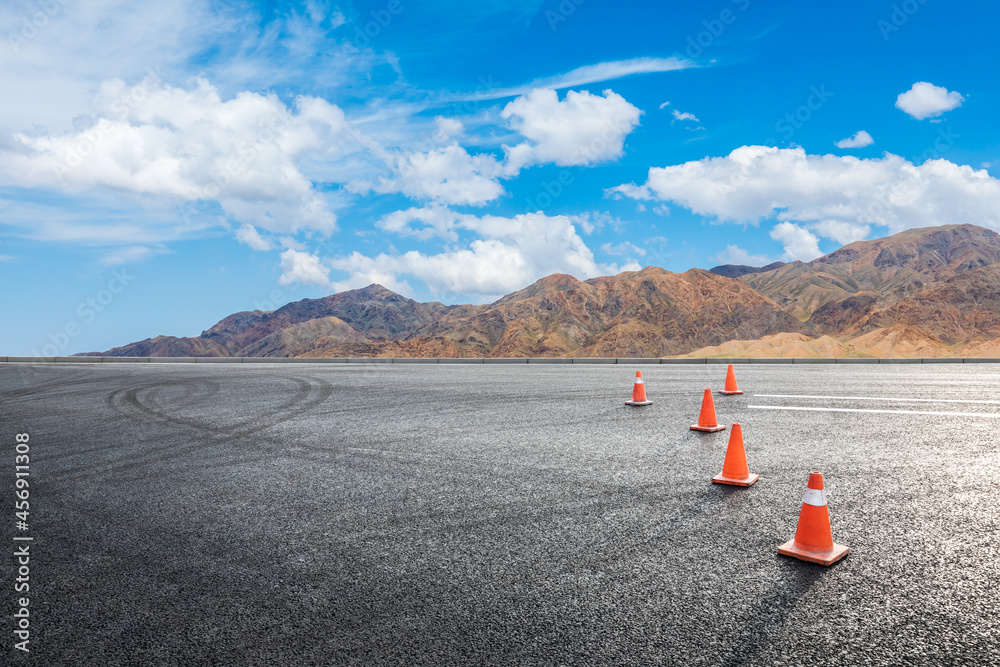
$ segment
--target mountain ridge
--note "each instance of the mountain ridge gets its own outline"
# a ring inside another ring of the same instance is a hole
[[[854,242],[810,262],[774,263],[762,268],[732,265],[674,273],[655,266],[581,281],[567,274],[552,274],[491,303],[482,305],[417,302],[376,284],[315,299],[303,299],[270,311],[243,311],[231,314],[193,338],[158,336],[108,350],[108,356],[220,356],[297,357],[372,356],[525,357],[605,356],[626,357],[786,355],[883,356],[896,350],[900,356],[991,352],[1000,333],[1000,234],[972,225],[949,225],[905,231],[885,238]]]

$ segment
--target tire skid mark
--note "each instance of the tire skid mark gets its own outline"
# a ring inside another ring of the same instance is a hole
[[[202,420],[179,416],[172,410],[159,408],[155,400],[156,391],[163,385],[153,385],[148,393],[140,395],[144,388],[134,388],[126,390],[121,394],[121,405],[114,406],[119,412],[135,416],[151,417],[155,420],[188,427],[198,431],[211,433],[224,436],[237,435],[248,425],[260,419],[262,417],[253,417],[228,426],[215,426]],[[310,390],[310,383],[300,380],[295,395],[291,401],[293,405],[304,401]],[[202,393],[214,395],[219,389],[218,383],[202,380],[188,380],[168,382],[167,386],[176,386],[180,384],[200,384],[215,385],[214,390],[210,389]],[[262,416],[266,418],[280,411],[282,406]]]
[[[162,406],[159,397],[168,384],[162,384],[155,386],[150,390],[147,400],[158,411],[163,412],[169,408],[178,409],[186,408],[212,398],[219,392],[220,383],[206,380],[201,384],[207,385],[207,390],[197,391],[202,387],[194,387],[195,382],[185,382],[180,385],[184,392],[182,396],[174,398],[167,398],[168,406]]]
[[[105,445],[87,448],[48,454],[46,458],[49,462],[66,460],[105,451],[116,446],[113,442]],[[119,389],[108,396],[105,403],[117,413],[117,419],[127,421],[137,419],[135,414],[121,408],[116,402],[120,394],[125,393],[128,389]],[[309,450],[327,454],[337,451],[337,448],[317,446],[313,447],[296,443],[295,448],[300,451]],[[274,454],[287,457],[291,455],[286,447],[280,448],[276,445]],[[352,413],[354,408],[348,407],[338,410],[329,411],[328,414],[335,415],[342,413]],[[160,417],[154,417],[154,420],[161,424],[172,424],[167,419]],[[328,462],[327,458],[321,459],[310,459],[316,462]],[[141,388],[150,388],[156,383],[145,385]],[[141,420],[145,421],[146,417],[144,415]]]
[[[184,418],[163,409],[158,409],[146,404],[148,396],[142,392],[164,384],[172,385],[187,382],[197,385],[198,381],[173,380],[167,383],[155,382],[112,392],[105,401],[118,413],[133,419],[153,419],[160,422],[192,429],[202,436],[196,440],[149,448],[109,461],[49,473],[48,477],[52,479],[74,478],[84,474],[118,474],[155,463],[178,458],[219,446],[240,438],[249,438],[260,432],[310,411],[325,401],[333,393],[333,387],[329,382],[317,378],[280,375],[296,384],[297,388],[293,395],[275,409],[229,426],[217,427],[200,420]]]
[[[55,381],[23,388],[11,389],[0,392],[0,400],[5,401],[12,401],[33,396],[37,394],[46,392],[54,389],[59,390],[66,388],[73,387],[98,381],[103,381],[107,379],[102,376],[96,376],[92,373],[82,372],[74,375],[64,380]],[[86,374],[88,377],[76,379]]]

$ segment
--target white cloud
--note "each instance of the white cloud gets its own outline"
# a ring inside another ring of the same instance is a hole
[[[412,153],[396,158],[393,165],[394,177],[380,177],[376,183],[357,181],[350,183],[348,187],[355,192],[363,193],[370,190],[382,194],[399,192],[414,200],[457,205],[483,205],[500,197],[505,191],[498,179],[504,172],[503,166],[496,158],[487,153],[472,155],[463,147],[455,143],[450,145],[419,153]]]
[[[698,118],[694,114],[686,112],[681,112],[675,109],[671,112],[674,117],[675,121],[684,121],[689,120],[695,122],[700,122]]]
[[[451,241],[458,241],[458,235],[454,230],[458,217],[452,210],[445,207],[432,207],[412,208],[391,213],[382,218],[376,225],[381,229],[390,232],[425,240],[436,237]],[[413,223],[420,223],[420,228],[414,228]]]
[[[659,73],[685,69],[695,66],[692,61],[674,57],[664,58],[653,58],[646,57],[620,61],[611,61],[578,68],[560,76],[534,81],[532,88],[543,88],[562,89],[580,86],[617,79],[640,74]]]
[[[334,281],[331,285],[332,292],[340,292],[348,290],[362,288],[372,284],[377,284],[408,298],[414,298],[416,293],[406,280],[401,280],[395,263],[385,261],[386,255],[381,254],[375,258],[370,258],[355,251],[349,256],[331,261],[338,269],[349,272],[348,278],[340,281]]]
[[[874,143],[874,141],[870,134],[865,130],[861,130],[852,136],[835,142],[835,146],[842,149],[851,148],[856,148],[868,146]]]
[[[621,233],[627,224],[619,218],[614,216],[607,212],[587,211],[582,213],[569,216],[571,221],[588,235],[610,228],[617,233]]]
[[[535,89],[547,89],[558,90],[609,81],[635,75],[676,71],[696,66],[692,61],[674,57],[664,58],[644,57],[620,61],[610,61],[581,67],[560,75],[535,80],[531,83],[509,88],[495,88],[491,87],[473,94],[457,98],[467,100],[490,100],[523,95]]]
[[[669,101],[665,101],[659,105],[659,109],[662,110],[666,108],[666,107],[670,105],[670,103]]]
[[[283,272],[279,279],[279,283],[286,286],[297,282],[306,285],[316,285],[322,287],[331,287],[331,282],[329,276],[330,268],[324,265],[319,257],[311,253],[298,251],[294,249],[288,249],[281,254],[281,267]]]
[[[835,220],[822,220],[809,224],[809,227],[821,236],[825,238],[829,238],[843,245],[866,239],[871,232],[871,227],[866,224],[861,224],[856,222]]]
[[[392,175],[351,181],[347,188],[352,192],[401,193],[414,200],[444,205],[483,205],[499,199],[506,192],[500,180],[516,177],[524,167],[545,163],[584,166],[617,158],[622,154],[625,137],[635,128],[642,112],[612,91],[605,91],[603,96],[570,90],[561,102],[553,89],[537,89],[510,102],[500,114],[511,128],[530,140],[511,147],[504,144],[505,160],[501,161],[488,152],[473,154],[454,141],[448,145],[400,155],[376,149],[392,170]],[[464,126],[459,120],[437,117],[434,138],[440,142],[463,132]]]
[[[284,248],[289,248],[301,251],[305,251],[307,247],[304,243],[290,236],[282,236],[277,239],[278,244]]]
[[[524,274],[528,264],[517,248],[497,240],[476,240],[467,248],[457,249],[435,254],[428,254],[412,251],[396,256],[380,254],[375,257],[367,257],[356,252],[345,258],[333,260],[331,264],[334,268],[352,273],[347,284],[357,284],[356,273],[365,276],[364,280],[373,275],[381,275],[397,282],[399,274],[409,274],[425,283],[435,294],[456,293],[484,294],[493,297],[525,286],[515,285],[510,276]]]
[[[236,231],[235,236],[238,241],[248,246],[252,249],[258,251],[266,251],[272,249],[273,245],[269,240],[263,238],[253,226],[248,224],[244,224]]]
[[[460,119],[438,116],[435,119],[436,130],[433,136],[436,141],[445,142],[454,137],[462,134],[464,130],[464,126]]]
[[[555,106],[564,121],[588,126],[568,137],[541,126],[539,118],[510,117],[530,130],[514,164],[487,153],[472,155],[467,148],[480,120],[437,117],[429,133],[430,118],[415,119],[413,107],[441,101],[396,102],[408,83],[379,83],[368,75],[375,64],[394,63],[393,55],[377,56],[372,48],[341,49],[351,25],[332,35],[348,18],[333,5],[310,1],[304,11],[279,12],[280,18],[265,18],[243,3],[172,0],[148,4],[111,0],[61,3],[47,26],[15,49],[0,49],[0,89],[18,104],[0,105],[0,126],[20,130],[13,139],[0,132],[0,186],[23,197],[17,217],[3,220],[32,238],[113,247],[110,259],[137,260],[163,251],[169,241],[200,236],[209,228],[232,228],[238,241],[258,250],[281,248],[282,281],[329,285],[329,268],[290,234],[336,229],[335,204],[350,198],[349,190],[314,186],[368,179],[367,191],[400,192],[423,203],[476,205],[494,201],[503,194],[502,179],[515,177],[522,166],[560,160],[586,165],[618,157],[641,112],[610,90],[602,96],[573,92]],[[639,58],[591,65],[513,89],[490,87],[473,98],[498,99],[543,88],[562,89],[630,76],[683,69],[694,64],[677,58]],[[340,99],[364,98],[373,101],[365,114],[400,114],[391,122],[370,121],[365,137],[337,106],[315,97],[291,99],[260,91],[297,90],[305,80],[309,90],[336,90]],[[458,229],[475,233],[487,218],[450,220],[420,213],[412,221],[383,220],[384,229],[457,243]],[[446,249],[440,256],[466,251],[497,258],[510,251],[525,259],[525,276],[545,264],[526,237],[489,232],[478,245]],[[571,221],[572,234],[556,244],[558,264],[585,273],[597,266],[586,246],[571,252],[576,230]],[[0,8],[2,35],[16,34],[21,18],[37,8],[9,2]],[[572,140],[588,142],[581,156],[566,155]],[[413,147],[417,136],[434,138],[438,145]],[[620,120],[624,126],[603,130],[600,124]]]
[[[19,130],[41,126],[58,133],[72,129],[74,118],[89,112],[91,92],[102,80],[114,75],[128,80],[142,79],[148,67],[168,70],[176,63],[185,61],[213,39],[213,32],[231,27],[228,20],[212,11],[212,3],[201,0],[174,0],[151,3],[136,3],[123,0],[91,0],[84,2],[57,1],[52,3],[0,2],[0,88],[8,100],[17,100],[16,104],[0,104],[0,125]]]
[[[480,237],[463,246],[446,246],[442,252],[433,254],[411,251],[396,256],[383,253],[370,257],[355,252],[347,256],[328,260],[329,267],[350,273],[346,280],[336,283],[338,289],[370,283],[373,276],[381,277],[381,284],[391,288],[387,281],[399,282],[401,276],[409,276],[421,281],[435,294],[464,295],[490,300],[521,288],[540,278],[553,273],[568,273],[582,279],[642,268],[634,262],[623,266],[596,263],[592,252],[581,239],[572,220],[565,216],[550,217],[540,213],[523,214],[510,218],[494,216],[476,216],[453,213],[452,221],[442,226],[448,230],[467,230]],[[412,209],[399,219],[419,220],[423,217],[417,209]],[[445,217],[443,211],[435,211],[431,217]],[[404,230],[406,225],[396,222],[395,229]]]
[[[117,247],[133,245],[160,246],[171,241],[198,238],[212,228],[225,227],[225,222],[212,205],[200,209],[195,205],[163,206],[161,201],[142,199],[137,202],[123,201],[113,193],[102,192],[96,194],[88,193],[87,197],[64,195],[50,198],[43,196],[36,202],[15,199],[9,200],[0,199],[0,218],[5,226],[20,237],[40,241],[53,241],[87,247]]]
[[[506,105],[501,114],[511,127],[530,141],[513,147],[504,146],[508,160],[508,170],[516,173],[521,167],[551,162],[561,166],[576,166],[589,165],[618,158],[622,155],[625,137],[638,125],[641,111],[612,90],[604,90],[603,97],[584,91],[569,91],[563,101],[559,100],[556,91],[551,89],[536,89]]]
[[[780,222],[770,231],[770,236],[784,245],[783,259],[787,261],[810,261],[822,255],[818,245],[819,238],[809,231],[789,222]]]
[[[321,99],[298,97],[294,114],[273,94],[242,93],[224,102],[216,88],[201,78],[192,90],[164,85],[153,73],[141,83],[130,87],[119,79],[103,82],[98,93],[102,115],[83,129],[61,134],[16,134],[14,146],[0,152],[0,184],[78,192],[106,188],[142,196],[164,197],[176,201],[216,200],[231,217],[272,231],[293,232],[303,228],[333,232],[336,217],[296,164],[298,156],[319,147],[332,154],[350,132],[341,110]]]
[[[753,255],[746,250],[736,245],[731,244],[727,244],[725,251],[721,252],[710,258],[712,261],[717,262],[721,265],[727,264],[757,266],[763,266],[772,262],[766,255]]]
[[[363,88],[366,95],[371,93],[370,72],[390,59],[371,50],[348,53],[336,30],[337,12],[326,20],[318,2],[306,11],[261,12],[255,4],[237,0],[164,0],[146,3],[123,0],[35,0],[31,2],[0,2],[0,87],[6,99],[17,99],[19,103],[0,105],[0,126],[23,131],[38,125],[55,134],[72,130],[80,117],[100,115],[90,96],[103,80],[117,77],[131,83],[141,80],[150,66],[166,81],[184,82],[199,74],[216,83],[227,97],[242,91],[291,90],[304,83],[312,89]],[[40,10],[47,18],[35,16]]]
[[[331,14],[330,21],[330,28],[337,28],[347,23],[347,20],[344,14],[340,11],[335,11]]]
[[[895,106],[916,119],[921,120],[926,118],[938,116],[961,105],[965,98],[956,91],[949,91],[945,88],[926,82],[917,82],[907,91],[899,95]]]
[[[801,148],[782,149],[762,146],[743,146],[722,157],[712,157],[667,167],[650,169],[647,182],[640,186],[628,184],[611,190],[639,200],[655,200],[677,203],[700,215],[721,220],[755,224],[766,218],[804,223],[814,231],[836,239],[865,238],[871,226],[887,226],[892,234],[908,228],[965,223],[977,224],[1000,231],[1000,182],[985,172],[937,158],[917,165],[890,153],[881,158],[859,159],[851,156],[809,155]]]

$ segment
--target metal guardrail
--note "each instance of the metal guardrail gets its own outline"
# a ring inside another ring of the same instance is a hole
[[[0,358],[0,363],[227,363],[232,364],[257,363],[412,364],[619,364],[634,365],[657,364],[663,365],[682,364],[791,364],[799,365],[820,364],[926,364],[949,363],[1000,363],[1000,358],[746,358],[500,358],[273,358],[251,357],[110,357],[88,356],[52,357],[30,357],[10,356]]]

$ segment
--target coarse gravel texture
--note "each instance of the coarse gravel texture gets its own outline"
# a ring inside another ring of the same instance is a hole
[[[12,650],[14,559],[2,560],[7,665],[368,665],[527,664],[558,665],[1000,665],[1000,601],[997,504],[1000,499],[1000,420],[993,417],[772,410],[750,406],[826,407],[1000,415],[997,369],[987,365],[736,366],[743,396],[714,396],[721,423],[741,422],[750,468],[761,480],[750,489],[715,485],[730,434],[692,432],[705,388],[722,389],[725,366],[644,366],[649,407],[627,408],[635,369],[628,366],[289,365],[11,364],[0,367],[0,440],[12,499],[15,433],[30,433],[31,654]],[[824,473],[835,541],[852,547],[846,559],[828,568],[777,555],[777,546],[793,536],[809,471]],[[808,398],[804,395],[882,397],[885,401]],[[15,534],[12,516],[3,522],[8,545]],[[913,398],[971,402],[920,403]]]

